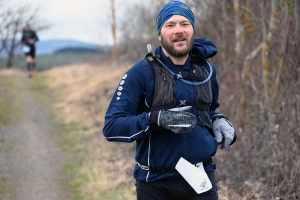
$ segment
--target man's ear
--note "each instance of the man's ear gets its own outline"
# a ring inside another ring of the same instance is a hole
[[[159,42],[161,42],[161,35],[159,35],[158,38]]]

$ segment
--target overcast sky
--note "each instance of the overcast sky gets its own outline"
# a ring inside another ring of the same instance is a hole
[[[39,40],[54,39],[74,39],[86,42],[90,42],[102,45],[112,44],[111,27],[111,0],[7,0],[11,4],[28,3],[34,7],[39,7],[40,11],[39,16],[51,23],[52,27],[48,30],[38,32]],[[122,17],[126,6],[139,1],[137,0],[115,0],[115,5],[118,9],[116,11],[116,17],[118,21]]]

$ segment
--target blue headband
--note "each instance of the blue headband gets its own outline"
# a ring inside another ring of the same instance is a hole
[[[194,17],[193,13],[187,5],[181,2],[177,1],[172,1],[165,5],[158,13],[156,17],[156,21],[157,25],[158,35],[160,35],[160,32],[162,27],[164,23],[174,15],[180,15],[186,17],[191,23],[194,29]]]

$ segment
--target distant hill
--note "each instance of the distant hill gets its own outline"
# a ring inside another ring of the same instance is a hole
[[[91,53],[99,53],[100,51],[100,49],[99,48],[95,49],[83,47],[69,47],[65,48],[59,49],[53,52],[53,54],[69,53],[76,54]]]
[[[49,40],[41,40],[37,42],[36,47],[36,54],[51,54],[58,50],[66,48],[80,48],[87,49],[93,51],[106,50],[111,48],[111,46],[100,46],[96,44],[83,42],[82,41],[67,39],[51,39]],[[16,48],[15,53],[18,54],[22,54],[22,52],[20,48]],[[3,51],[0,55],[0,57],[4,57],[7,56]]]
[[[76,40],[46,40],[42,41],[39,41],[37,44],[37,53],[40,54],[47,54],[52,53],[60,49],[69,48],[83,48],[87,49],[96,50],[100,48],[101,47],[95,44],[89,43],[88,43]]]

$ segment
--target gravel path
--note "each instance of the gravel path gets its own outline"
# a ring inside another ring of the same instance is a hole
[[[51,114],[49,108],[45,107],[30,90],[30,79],[19,79],[19,84],[22,88],[20,97],[23,99],[25,105],[24,118],[23,122],[18,122],[5,127],[0,127],[0,154],[0,179],[4,180],[9,180],[7,184],[13,190],[5,195],[0,196],[0,200],[62,200],[67,198],[70,194],[61,184],[63,175],[62,168],[66,157],[65,153],[61,151],[55,142],[53,136],[57,128],[51,121]]]

